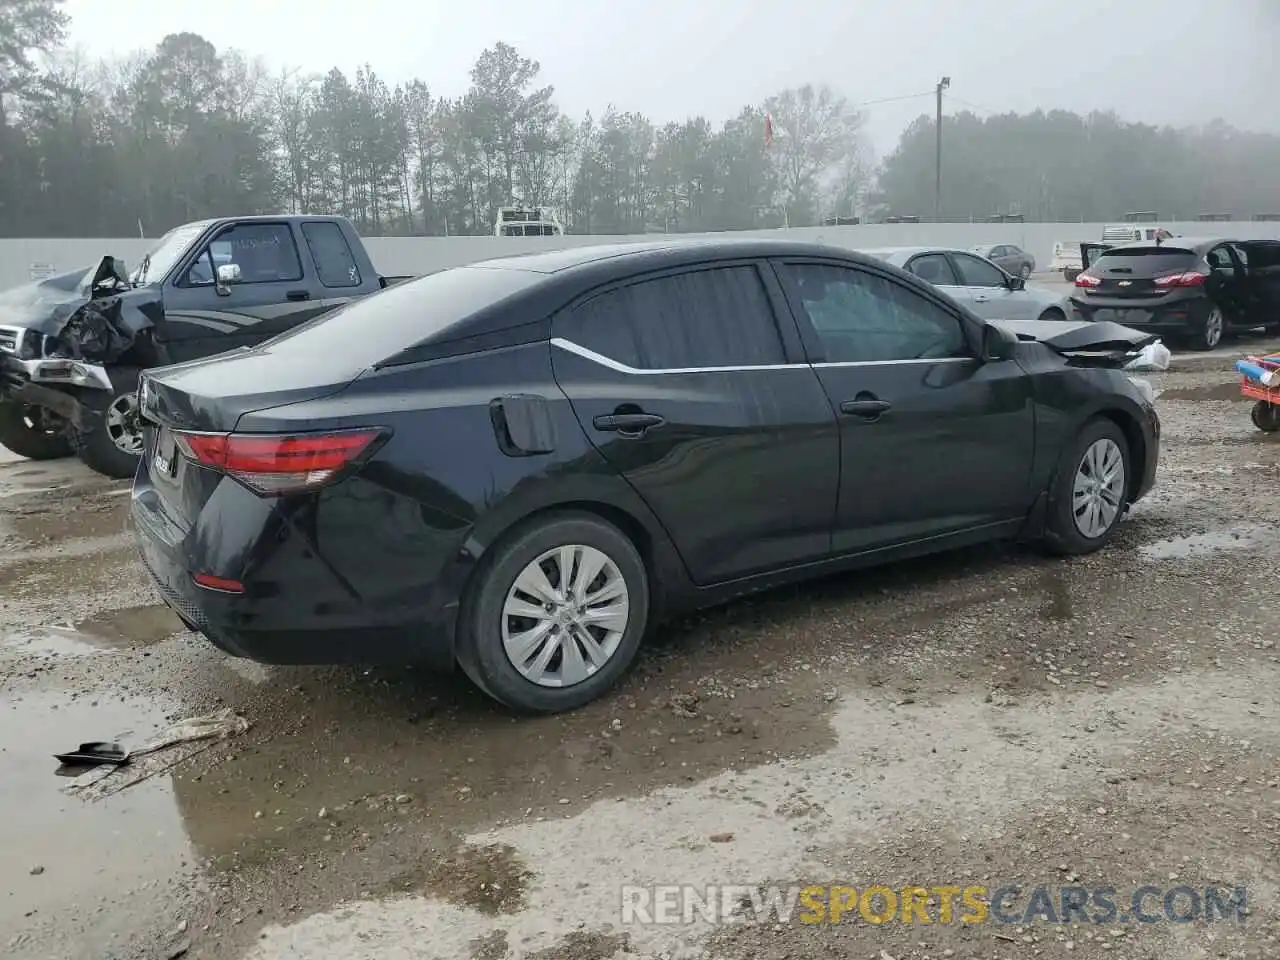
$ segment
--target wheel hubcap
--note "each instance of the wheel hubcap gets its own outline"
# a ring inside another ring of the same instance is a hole
[[[544,687],[567,687],[580,683],[599,671],[613,656],[621,642],[629,620],[629,592],[619,567],[603,552],[587,545],[568,545],[549,550],[526,566],[509,589],[502,612],[502,638],[505,653],[512,664],[527,680]]]
[[[107,407],[105,418],[105,426],[112,443],[120,450],[131,455],[140,456],[143,450],[143,440],[141,432],[138,428],[136,402],[133,394],[117,396]]]
[[[1215,347],[1220,340],[1222,335],[1224,322],[1223,317],[1220,311],[1215,309],[1211,312],[1206,321],[1205,332],[1205,340],[1208,345]]]
[[[1118,445],[1112,439],[1104,438],[1096,441],[1087,449],[1077,469],[1073,486],[1072,512],[1077,530],[1087,539],[1095,539],[1107,533],[1114,524],[1122,506],[1125,487],[1125,470],[1123,457]]]

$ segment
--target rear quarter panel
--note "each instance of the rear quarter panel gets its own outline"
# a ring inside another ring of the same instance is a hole
[[[392,436],[360,473],[328,489],[315,521],[317,542],[343,544],[343,552],[330,558],[359,593],[395,604],[413,603],[415,597],[456,595],[479,562],[510,529],[535,513],[559,506],[590,504],[604,514],[623,514],[628,523],[639,525],[665,580],[681,583],[684,571],[652,513],[588,442],[568,401],[552,377],[549,343],[539,342],[367,372],[342,391],[326,398],[244,415],[236,429],[243,431],[319,430],[359,425],[387,427]],[[514,457],[501,449],[491,410],[492,401],[509,395],[543,399],[553,441],[551,452]]]

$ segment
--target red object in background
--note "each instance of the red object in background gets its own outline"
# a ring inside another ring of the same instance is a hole
[[[766,146],[772,145],[773,137],[773,123],[771,113],[766,113],[764,131],[764,141]]]

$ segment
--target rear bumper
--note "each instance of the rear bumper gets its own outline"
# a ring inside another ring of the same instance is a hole
[[[255,545],[246,545],[245,556],[259,555],[251,565],[260,573],[245,580],[245,594],[229,594],[203,588],[194,582],[192,555],[202,541],[199,528],[180,540],[155,491],[140,473],[133,492],[131,510],[141,558],[165,603],[191,628],[229,655],[269,664],[317,665],[334,664],[421,664],[446,671],[454,665],[453,639],[458,605],[452,597],[441,598],[440,591],[424,590],[425,601],[387,602],[387,598],[355,598],[335,582],[331,590],[317,589],[316,568],[327,565],[281,545],[265,560]],[[219,575],[236,576],[224,569]]]
[[[1182,335],[1194,332],[1203,327],[1210,310],[1210,304],[1205,300],[1187,300],[1153,307],[1086,304],[1073,298],[1070,302],[1075,319],[1096,322],[1108,321],[1139,330],[1172,335]]]

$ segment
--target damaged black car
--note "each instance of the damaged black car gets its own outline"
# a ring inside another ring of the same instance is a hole
[[[376,272],[354,227],[344,218],[291,216],[218,219],[185,224],[167,233],[131,274],[119,259],[107,255],[92,269],[71,271],[0,294],[0,445],[33,460],[53,459],[75,451],[88,466],[110,477],[132,477],[142,450],[136,399],[139,375],[144,370],[251,346],[405,278],[384,278]]]
[[[167,603],[192,627],[229,654],[273,663],[418,662],[460,667],[480,688],[511,707],[537,711],[567,710],[599,696],[624,673],[648,628],[665,617],[789,581],[992,539],[1023,538],[1062,554],[1086,554],[1108,544],[1127,509],[1154,484],[1161,434],[1151,389],[1125,371],[1158,346],[1156,337],[1112,324],[983,321],[933,286],[880,260],[825,246],[764,239],[718,239],[595,246],[500,259],[443,271],[349,306],[253,349],[147,373],[140,392],[147,450],[134,483],[131,509],[143,557]]]

